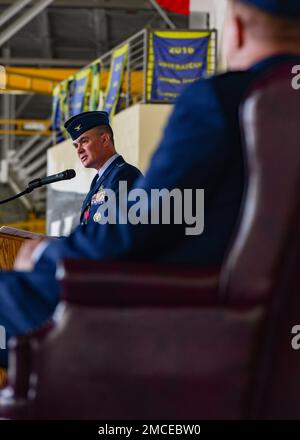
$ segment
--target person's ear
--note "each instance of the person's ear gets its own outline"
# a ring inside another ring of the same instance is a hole
[[[229,32],[230,36],[230,41],[231,51],[234,53],[242,48],[244,43],[244,25],[240,16],[236,14],[232,14],[230,18],[230,25],[229,23],[230,28]]]
[[[105,147],[109,145],[109,142],[110,138],[108,133],[104,132],[101,135],[103,144]]]
[[[235,38],[236,48],[239,49],[243,48],[245,40],[245,27],[243,22],[240,16],[236,16],[234,17],[235,25]]]
[[[241,47],[242,49],[244,45],[245,33],[245,27],[241,17],[236,12],[231,9],[228,9],[224,30],[223,39],[223,55],[225,60],[228,67],[233,69],[237,68]]]

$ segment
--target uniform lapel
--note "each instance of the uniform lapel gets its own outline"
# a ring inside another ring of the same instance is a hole
[[[109,166],[105,171],[97,183],[96,187],[97,185],[98,189],[100,186],[107,178],[116,166],[119,166],[120,164],[125,162],[122,156],[118,156]]]

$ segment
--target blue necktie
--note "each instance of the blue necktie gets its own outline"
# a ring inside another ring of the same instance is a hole
[[[97,183],[99,177],[98,172],[93,179],[91,183],[90,190],[91,191],[93,190]]]

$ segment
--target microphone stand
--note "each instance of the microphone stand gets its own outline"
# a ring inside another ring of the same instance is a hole
[[[14,196],[4,200],[0,201],[0,205],[1,205],[14,200],[26,194],[31,193],[34,189],[42,187],[45,185],[56,182],[62,180],[68,180],[76,176],[75,170],[71,169],[54,175],[45,177],[46,178],[41,178],[35,179],[29,182],[27,187],[25,190],[18,194]]]
[[[24,195],[32,192],[35,188],[30,186],[25,189],[25,190],[18,194],[9,198],[5,199],[1,201],[0,200],[0,205],[7,203],[16,199]]]

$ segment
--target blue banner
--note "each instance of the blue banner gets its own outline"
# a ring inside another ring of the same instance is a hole
[[[93,63],[93,64],[91,68],[92,72],[92,78],[90,95],[89,104],[89,109],[90,111],[94,111],[98,110],[100,98],[100,80],[101,62],[100,61]]]
[[[72,82],[70,93],[69,104],[69,117],[77,115],[85,110],[86,96],[88,85],[89,78],[90,74],[90,69],[86,69],[78,73],[74,78]]]
[[[54,88],[53,92],[52,111],[52,130],[55,134],[55,141],[58,143],[64,140],[64,138],[63,134],[61,130],[62,122],[61,96],[61,85],[59,84]]]
[[[147,101],[162,101],[173,102],[183,89],[187,85],[198,79],[205,77],[208,73],[209,52],[210,44],[210,33],[206,32],[186,31],[188,32],[168,31],[155,31],[150,34],[147,80]]]
[[[110,75],[106,92],[105,102],[103,110],[107,112],[111,117],[115,112],[115,111],[119,98],[120,91],[123,78],[124,70],[125,65],[128,51],[128,44],[126,44],[121,47],[117,49],[113,52],[111,64]]]

